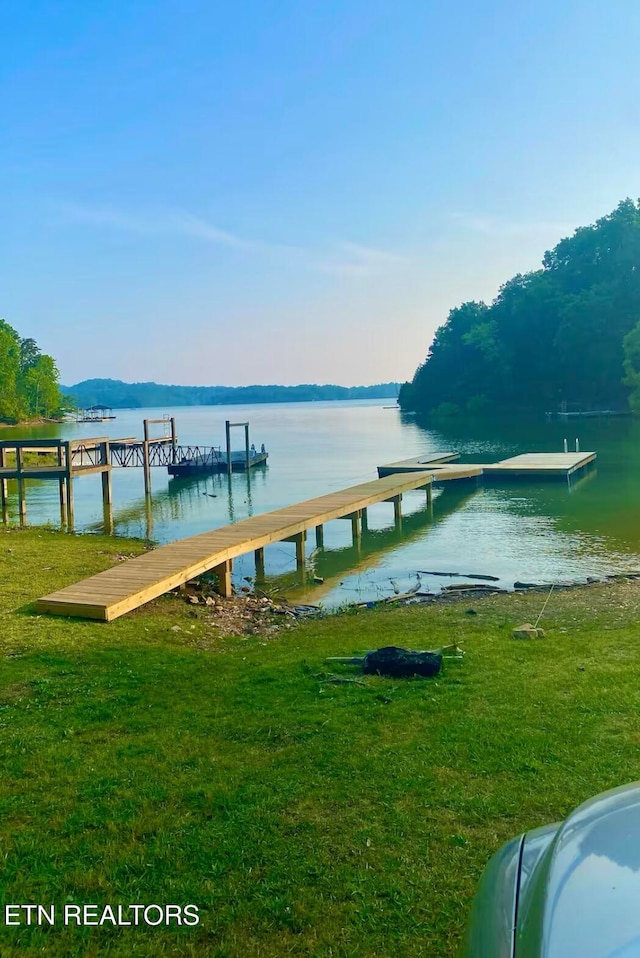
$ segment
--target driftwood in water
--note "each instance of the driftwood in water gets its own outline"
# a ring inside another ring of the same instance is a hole
[[[418,570],[418,575],[426,575],[450,577],[460,577],[470,579],[474,579],[494,582],[499,581],[499,577],[489,575],[475,574],[464,574],[456,572],[450,572],[428,571]]]
[[[407,677],[415,675],[430,677],[439,673],[442,667],[443,656],[461,658],[463,653],[456,643],[433,651],[417,651],[391,646],[367,652],[363,657],[330,657],[327,661],[359,665],[364,674],[375,674],[393,677]]]

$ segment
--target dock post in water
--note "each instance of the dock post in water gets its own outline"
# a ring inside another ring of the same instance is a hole
[[[112,489],[112,482],[110,460],[110,443],[106,439],[101,445],[101,461],[105,468],[101,475],[103,511],[105,529],[109,534],[113,533]]]
[[[66,475],[66,500],[67,528],[72,532],[74,528],[74,507],[73,484],[72,457],[71,442],[68,441],[64,443],[65,449]]]
[[[402,512],[401,510],[402,494],[393,497],[394,509],[394,522],[397,527],[400,527],[402,523]]]
[[[231,424],[229,420],[226,420],[225,423],[226,445],[227,467],[227,471],[229,476],[231,476],[232,469],[231,454],[231,438],[230,436]]]
[[[145,495],[149,496],[151,493],[150,463],[149,456],[149,420],[144,419],[143,460]]]
[[[19,506],[19,519],[21,527],[26,524],[26,503],[24,481],[22,475],[23,463],[21,446],[16,446],[16,457],[17,483]]]
[[[2,520],[5,525],[8,523],[8,483],[7,479],[3,477],[0,481],[0,502],[2,513]],[[6,455],[4,447],[0,447],[0,470],[6,466]]]
[[[305,563],[305,548],[306,532],[304,531],[295,535],[296,555],[296,566],[297,570],[304,569]]]
[[[64,448],[61,443],[57,449],[57,464],[61,469],[65,469],[67,474],[60,477],[59,482],[59,495],[60,517],[61,527],[64,531],[67,525],[66,490],[66,485],[68,478],[68,467],[66,459],[64,455]]]
[[[176,422],[175,417],[171,417],[170,421],[171,425],[172,456],[172,461],[175,465],[176,459],[177,433],[176,426]]]
[[[254,551],[255,565],[256,578],[263,581],[265,574],[264,548],[259,548]]]
[[[315,537],[316,547],[321,549],[324,548],[324,525],[317,525],[315,528]]]
[[[361,536],[361,515],[360,511],[356,511],[350,516],[352,528],[352,537],[354,545],[360,538]]]

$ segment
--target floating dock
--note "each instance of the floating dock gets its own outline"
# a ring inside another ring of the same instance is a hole
[[[228,472],[228,458],[226,453],[214,449],[199,453],[190,458],[184,457],[168,465],[168,474],[174,477],[188,477],[196,475],[224,472]],[[233,450],[231,454],[231,471],[242,471],[268,464],[268,452],[250,453],[248,459],[244,450]]]
[[[492,476],[509,477],[513,476],[534,478],[567,478],[591,465],[597,457],[596,452],[573,452],[569,453],[531,453],[523,454],[492,464],[483,465],[483,475]]]
[[[437,453],[432,456],[425,455],[383,465],[377,467],[379,477],[421,471],[432,473],[435,483],[451,478],[461,478],[456,473],[465,468],[476,470],[471,475],[493,478],[497,477],[512,478],[550,478],[567,479],[591,465],[597,457],[596,452],[572,452],[570,453],[531,453],[523,454],[494,463],[466,465],[456,462],[454,466],[451,462],[459,457],[455,454],[445,454]]]

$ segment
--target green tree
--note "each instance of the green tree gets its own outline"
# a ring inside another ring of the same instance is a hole
[[[29,414],[48,417],[61,410],[62,398],[58,385],[59,374],[54,361],[51,357],[42,353],[33,364],[28,368],[24,378],[25,397]]]
[[[10,422],[17,422],[24,415],[24,405],[19,391],[20,369],[20,339],[16,331],[4,320],[0,320],[0,419]]]
[[[629,397],[629,404],[634,413],[640,413],[640,320],[623,339],[624,357],[624,369],[625,373],[624,382],[631,390]]]
[[[23,375],[36,364],[42,354],[35,340],[31,338],[20,339],[20,368]]]
[[[482,397],[486,409],[552,410],[561,399],[588,408],[620,407],[626,402],[628,387],[636,389],[635,372],[639,370],[623,345],[640,316],[640,204],[627,199],[591,226],[581,227],[544,254],[542,268],[507,280],[491,305],[471,301],[451,310],[446,323],[437,330],[425,361],[418,367],[411,383],[401,389],[400,406],[424,413],[446,402],[468,407],[474,397]]]
[[[59,375],[54,359],[42,352],[33,338],[23,338],[4,320],[0,320],[0,420],[7,422],[16,422],[27,417],[59,415],[67,406],[59,388]]]

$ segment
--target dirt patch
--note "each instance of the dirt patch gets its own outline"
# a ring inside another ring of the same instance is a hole
[[[0,688],[0,707],[14,704],[21,700],[32,696],[33,691],[28,683],[19,682],[10,683]]]
[[[314,606],[305,606],[290,604],[285,597],[278,597],[257,591],[237,594],[229,598],[223,598],[218,594],[214,585],[204,580],[198,580],[188,584],[187,588],[180,594],[186,603],[198,611],[198,618],[202,619],[225,635],[255,635],[272,636],[295,627],[300,619],[321,614],[321,608]]]

